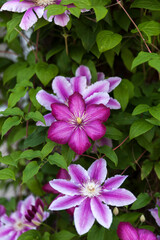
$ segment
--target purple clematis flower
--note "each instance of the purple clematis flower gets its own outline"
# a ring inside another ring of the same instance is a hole
[[[36,199],[31,195],[24,199],[26,200],[18,202],[17,210],[9,216],[5,214],[3,214],[0,218],[1,223],[0,230],[0,239],[3,240],[17,240],[20,235],[25,232],[31,229],[34,229],[40,225],[42,221],[44,221],[48,218],[49,214],[49,213],[43,211],[44,204],[43,203],[40,199]]]
[[[91,145],[91,144],[88,138],[89,137],[94,141],[103,137],[106,131],[106,127],[101,123],[106,122],[110,114],[110,109],[106,107],[102,104],[99,105],[95,104],[90,105],[86,107],[85,102],[80,93],[75,93],[70,96],[68,102],[68,107],[64,104],[60,103],[54,103],[51,105],[52,109],[52,114],[57,121],[52,123],[49,129],[48,134],[48,138],[55,142],[60,144],[64,144],[68,143],[69,147],[75,152],[80,155],[84,153]]]
[[[118,236],[120,239],[121,240],[157,240],[157,239],[156,235],[152,232],[148,230],[144,229],[142,229],[134,228],[130,223],[126,222],[121,222],[118,226],[117,232]]]
[[[48,20],[47,15],[45,8],[46,6],[54,4],[58,4],[62,1],[60,0],[26,0],[22,1],[18,0],[11,0],[7,2],[2,5],[1,10],[5,10],[15,12],[22,13],[20,12],[25,12],[20,24],[20,26],[23,30],[27,30],[35,24],[35,23],[39,20],[37,19],[42,17],[49,21],[52,21],[54,17],[54,23],[63,27],[66,26],[69,21],[68,11],[62,14],[54,16],[51,16]]]
[[[5,207],[2,205],[0,205],[0,227],[4,224],[1,222],[1,218],[6,212]]]
[[[37,93],[36,97],[38,102],[48,110],[51,111],[51,104],[54,103],[65,103],[67,106],[69,96],[76,92],[80,93],[83,97],[85,101],[86,105],[97,104],[103,104],[109,108],[112,109],[119,109],[120,105],[118,101],[110,97],[108,93],[112,91],[116,86],[118,86],[121,81],[121,78],[117,77],[113,77],[106,79],[104,79],[104,74],[102,73],[98,73],[98,81],[93,84],[91,84],[91,74],[89,68],[85,66],[81,65],[76,71],[75,77],[71,78],[66,78],[62,76],[56,76],[52,83],[52,87],[53,91],[56,95],[50,94],[43,90],[41,90]],[[55,120],[55,119],[51,113],[48,114],[44,116],[44,117],[46,124],[46,126],[50,126]],[[44,124],[38,121],[37,125],[41,125],[44,126]]]
[[[58,191],[66,196],[60,197],[52,202],[49,208],[51,210],[61,210],[70,208],[75,206],[74,215],[74,219],[75,225],[77,232],[81,235],[87,233],[94,223],[95,219],[103,226],[106,228],[109,228],[112,222],[112,213],[110,209],[107,205],[116,206],[124,206],[133,203],[136,199],[134,195],[129,191],[118,187],[123,183],[127,176],[116,175],[116,176],[110,178],[105,181],[106,175],[107,175],[106,162],[104,159],[97,159],[89,168],[87,172],[82,166],[73,164],[68,167],[69,173],[71,180],[69,181],[62,179],[56,179],[49,182],[51,186]]]
[[[160,217],[158,215],[158,209],[159,206],[160,208],[160,202],[158,199],[156,203],[156,204],[158,207],[154,207],[156,208],[152,209],[149,210],[151,214],[155,220],[158,226],[160,226]]]

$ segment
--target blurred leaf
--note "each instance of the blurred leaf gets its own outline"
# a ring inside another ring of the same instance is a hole
[[[3,114],[5,116],[9,116],[9,115],[13,116],[16,115],[23,116],[24,113],[23,112],[20,108],[16,107],[14,108],[8,108],[4,111],[1,111],[0,114]]]
[[[35,131],[26,139],[25,138],[24,144],[24,148],[33,147],[37,146],[45,142],[46,130],[44,127],[37,127]]]
[[[26,115],[25,119],[26,117],[26,120],[32,119],[37,122],[38,121],[40,121],[44,123],[45,125],[45,121],[43,116],[40,112],[36,111],[34,112],[30,112]]]
[[[55,142],[49,140],[42,149],[41,151],[42,157],[43,159],[50,154],[53,150],[56,144]]]
[[[136,210],[142,208],[146,206],[150,203],[151,199],[151,197],[146,193],[140,193],[137,198],[137,199],[132,205],[130,209],[132,210]]]
[[[99,152],[105,154],[105,156],[109,158],[115,165],[116,167],[118,163],[118,159],[116,154],[109,146],[105,145],[105,146],[98,148]]]
[[[42,154],[41,151],[37,150],[38,151],[35,151],[31,149],[24,151],[20,156],[19,158],[24,158],[28,160],[31,160],[35,158],[40,158],[41,159],[42,158]]]
[[[95,12],[97,22],[104,18],[107,14],[108,13],[108,9],[107,9],[103,6],[94,6],[93,8]]]
[[[36,161],[31,161],[33,162],[29,162],[27,166],[25,168],[23,172],[22,180],[22,184],[25,183],[35,175],[37,174],[40,168],[40,167],[37,163]]]
[[[58,73],[58,69],[56,65],[52,64],[48,64],[44,62],[39,62],[38,64],[37,62],[36,69],[36,74],[39,79],[44,86],[46,86]]]
[[[8,107],[12,108],[13,107],[14,107],[19,100],[26,94],[27,90],[26,88],[22,87],[16,87],[12,93],[10,95],[8,101]]]
[[[41,240],[41,236],[40,232],[39,232],[36,230],[30,230],[28,231],[27,231],[21,234],[17,240]]]
[[[141,114],[141,113],[149,111],[150,107],[146,104],[140,104],[136,106],[132,113],[133,117],[135,115]]]
[[[160,162],[156,162],[158,163],[155,163],[154,169],[158,178],[160,179]]]
[[[67,164],[63,156],[57,153],[53,153],[55,154],[49,156],[48,159],[48,160],[51,165],[55,165],[54,164],[61,168],[68,170]]]
[[[16,126],[20,124],[21,123],[21,119],[18,118],[20,117],[15,116],[14,117],[10,117],[6,119],[8,120],[5,120],[4,124],[2,126],[2,137],[14,126]]]
[[[158,104],[158,105],[149,109],[150,114],[155,118],[160,121],[160,104]]]
[[[14,174],[13,170],[9,169],[11,168],[6,168],[1,170],[0,171],[0,178],[1,180],[5,180],[9,179],[16,180],[15,178],[15,174]]]
[[[17,62],[19,63],[15,63],[9,66],[4,72],[3,79],[3,83],[5,84],[13,78],[16,77],[17,73],[21,70],[25,68],[27,65],[27,63],[25,62]]]
[[[150,64],[148,65],[155,69],[159,72],[160,72],[160,58],[158,59],[153,59],[148,62]]]
[[[147,0],[136,0],[132,3],[131,7],[134,8],[143,8],[151,10],[155,10],[156,11],[160,10],[160,2],[156,0],[151,0],[153,1]]]
[[[143,180],[149,175],[152,170],[153,166],[153,162],[152,162],[149,160],[145,160],[143,163],[141,170],[141,179]]]
[[[47,11],[47,18],[48,18],[53,15],[58,15],[64,13],[67,9],[67,7],[61,5],[55,4],[51,5],[50,5],[45,8]]]
[[[87,240],[104,240],[105,230],[105,228],[94,225],[93,226],[90,231],[89,231],[87,236]]]
[[[138,53],[137,57],[133,60],[131,69],[132,69],[143,63],[147,62],[152,59],[159,59],[159,55],[155,53],[150,53],[141,51],[141,52]]]
[[[116,127],[107,126],[106,137],[114,140],[118,140],[122,139],[123,135],[121,131],[115,128]]]
[[[55,232],[53,238],[53,240],[69,240],[74,239],[72,238],[76,236],[76,235],[66,230],[62,230],[59,232]]]
[[[131,125],[130,130],[129,137],[130,135],[130,140],[134,138],[143,134],[148,131],[152,128],[153,128],[153,125],[149,123],[143,119],[141,119],[136,121]]]

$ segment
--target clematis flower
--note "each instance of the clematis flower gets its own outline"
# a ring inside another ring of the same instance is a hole
[[[47,16],[47,12],[45,11],[45,7],[49,5],[56,4],[58,4],[62,1],[60,0],[26,0],[22,1],[18,0],[11,0],[7,2],[2,5],[1,10],[16,12],[20,13],[25,12],[20,24],[21,29],[26,30],[27,30],[35,24],[35,23],[39,20],[37,19],[42,17],[49,21],[53,21],[51,20],[54,19],[55,24],[59,25],[63,27],[66,26],[69,21],[68,11],[62,14],[54,16],[51,16],[48,20]]]
[[[44,208],[44,206],[43,202],[39,199],[35,199],[32,195],[30,195],[23,201],[18,202],[17,211],[13,212],[9,217],[5,214],[3,214],[0,218],[1,223],[0,230],[0,239],[3,240],[17,240],[20,235],[25,232],[31,229],[35,229],[37,227],[44,221],[48,218],[49,214],[50,213],[44,212],[43,206]]]
[[[5,207],[2,205],[0,205],[0,227],[4,224],[1,222],[1,218],[6,212]]]
[[[120,239],[121,240],[157,240],[157,239],[156,235],[152,232],[148,230],[144,229],[142,229],[134,228],[130,223],[126,222],[121,222],[118,226],[117,232],[118,236]]]
[[[70,208],[75,206],[74,215],[74,221],[77,232],[81,235],[87,233],[94,223],[95,219],[105,228],[109,228],[112,222],[112,213],[110,209],[107,205],[116,206],[125,206],[132,203],[136,200],[135,196],[129,191],[125,189],[118,187],[123,183],[127,176],[116,175],[110,178],[105,181],[107,173],[106,162],[104,159],[97,159],[89,168],[87,172],[82,166],[73,164],[68,167],[69,173],[71,180],[69,181],[62,179],[56,179],[49,182],[51,186],[58,191],[65,195],[53,201],[49,207],[50,210],[58,211]]]
[[[156,205],[157,205],[154,209],[151,209],[149,210],[151,214],[155,220],[158,226],[160,226],[160,217],[158,216],[158,207],[160,207],[160,201],[159,200],[157,200]],[[157,207],[157,206],[159,206]]]
[[[60,103],[54,103],[51,105],[52,109],[52,114],[55,118],[57,122],[53,122],[49,129],[48,134],[48,138],[55,142],[60,144],[64,144],[68,143],[69,147],[75,152],[80,155],[84,153],[91,145],[91,144],[88,138],[89,137],[94,141],[103,137],[106,131],[106,127],[102,123],[106,121],[110,114],[110,109],[106,107],[102,104],[99,105],[93,104],[86,107],[85,102],[80,93],[75,93],[70,96],[68,102],[68,107],[64,104]]]
[[[92,84],[91,83],[91,73],[88,67],[82,65],[76,70],[75,77],[71,78],[60,76],[55,77],[52,83],[52,87],[53,91],[56,95],[50,94],[43,90],[41,90],[37,93],[36,98],[38,102],[48,110],[51,111],[51,104],[54,103],[63,103],[67,105],[68,103],[69,96],[76,92],[80,93],[85,101],[86,105],[97,104],[103,104],[109,108],[112,109],[119,109],[120,105],[118,101],[110,97],[108,93],[112,91],[116,86],[118,86],[121,81],[121,78],[117,77],[113,77],[106,79],[104,79],[104,74],[102,73],[98,73],[98,81]],[[44,116],[44,117],[46,124],[46,126],[51,126],[52,122],[56,121],[52,114],[50,113]],[[45,126],[44,125],[44,124],[38,121],[37,125]]]

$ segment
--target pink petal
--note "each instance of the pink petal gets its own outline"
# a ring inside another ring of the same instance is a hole
[[[80,206],[75,208],[74,215],[74,220],[76,229],[79,235],[81,235],[87,233],[94,223],[95,219],[92,213],[90,205],[90,198],[88,198],[82,202]]]
[[[34,3],[30,1],[26,1],[20,2],[20,0],[13,0],[9,1],[3,4],[3,7],[2,5],[1,10],[3,10],[15,12],[23,12],[29,9],[30,8],[34,7],[35,5]]]
[[[106,131],[106,127],[102,124],[100,120],[98,120],[90,122],[84,126],[84,129],[88,136],[94,141],[98,139],[99,139],[105,135]]]
[[[100,81],[105,79],[105,76],[103,72],[98,72],[97,75],[97,81]]]
[[[107,179],[104,184],[103,187],[105,190],[110,190],[119,188],[128,176],[116,175],[115,176]]]
[[[104,137],[100,139],[97,144],[99,147],[102,146],[106,145],[112,148],[113,147],[112,140],[108,138]]]
[[[158,226],[160,226],[160,219],[158,215],[158,208],[154,208],[156,209],[151,209],[149,210],[151,214],[155,220]]]
[[[35,124],[38,126],[51,126],[52,123],[56,121],[56,120],[52,114],[53,113],[49,113],[49,114],[44,115],[44,117],[46,125],[43,123],[39,121]]]
[[[57,97],[52,94],[50,94],[43,90],[41,90],[37,93],[36,97],[37,101],[48,110],[51,110],[51,104],[54,103],[59,103],[60,101]]]
[[[73,164],[68,167],[70,176],[71,176],[72,181],[76,183],[77,184],[81,184],[85,182],[87,182],[88,178],[88,174],[87,172],[82,166]]]
[[[148,230],[144,229],[137,229],[137,231],[139,235],[139,239],[142,240],[157,240],[157,239],[156,235],[152,232]]]
[[[98,93],[100,92],[96,93],[98,92],[95,93],[89,97],[85,99],[85,101],[87,105],[96,104],[103,104],[105,105],[109,102],[110,98],[109,94],[105,92],[102,92]]]
[[[44,185],[43,186],[42,188],[43,190],[44,191],[48,193],[58,194],[59,192],[55,190],[51,187],[49,183],[47,183]]]
[[[68,209],[72,207],[78,206],[82,202],[84,201],[85,197],[79,196],[75,195],[77,196],[69,196],[59,197],[55,200],[53,201],[49,207],[49,210],[61,210]]]
[[[55,179],[49,182],[49,183],[52,188],[63,194],[72,196],[76,195],[80,195],[79,187],[77,186],[73,183],[64,179]]]
[[[57,15],[55,15],[54,20],[54,22],[55,24],[60,26],[63,27],[67,25],[70,19],[68,15],[69,14],[64,13],[63,14]]]
[[[55,120],[64,121],[69,121],[72,117],[73,114],[71,113],[69,109],[65,104],[59,103],[55,103],[51,105],[52,109],[52,115],[57,119]]]
[[[108,92],[109,88],[109,82],[107,80],[103,80],[101,81],[95,82],[95,83],[89,86],[86,89],[83,94],[84,99],[88,98],[89,97],[95,93],[97,93]]]
[[[120,109],[121,107],[120,103],[115,99],[114,99],[110,97],[110,98],[107,104],[106,105],[108,108],[113,109]]]
[[[137,231],[130,223],[126,222],[120,222],[120,224],[118,226],[117,232],[118,236],[120,239],[121,240],[140,240],[139,236],[138,235]]]
[[[71,85],[65,77],[61,76],[56,76],[58,77],[55,77],[52,83],[52,88],[54,92],[55,93],[56,93],[59,98],[60,99],[65,102],[68,102],[68,99],[71,94],[73,94],[73,89],[72,91]]]
[[[83,114],[85,110],[85,103],[83,97],[82,99],[82,95],[76,92],[74,94],[69,97],[69,101],[68,102],[70,111],[74,114],[75,117],[82,117]]]
[[[93,215],[98,222],[100,224],[104,227],[108,229],[110,226],[112,222],[112,213],[108,206],[102,203],[98,198],[99,197],[95,197],[91,199],[91,208]]]
[[[103,122],[107,121],[108,117],[109,119],[110,113],[110,109],[106,107],[102,104],[98,105],[95,104],[87,106],[86,111],[86,116],[85,121],[92,121],[92,122],[97,120],[101,120],[99,121]]]
[[[4,206],[2,205],[0,205],[0,217],[5,214],[6,210]]]
[[[42,16],[44,12],[44,8],[42,7],[32,7],[34,8],[30,8],[27,10],[22,18],[21,22],[19,26],[24,30],[26,30],[26,31],[36,23],[38,19],[39,18],[42,17]],[[36,17],[38,16],[38,18]]]
[[[91,143],[90,143],[88,138],[84,130],[79,128],[77,128],[72,134],[69,140],[68,144],[73,151],[80,155],[84,153],[91,145]]]
[[[29,195],[25,200],[21,201],[19,201],[18,206],[17,208],[19,212],[23,215],[25,215],[27,210],[31,208],[32,207],[30,206],[35,204],[35,199],[33,195]]]
[[[107,204],[112,206],[116,206],[119,207],[128,205],[132,203],[136,200],[135,196],[129,191],[125,189],[121,189],[123,188],[109,191],[103,191],[100,197],[102,201],[103,201]]]
[[[7,226],[1,226],[0,231],[0,239],[2,239],[3,240],[3,239],[7,240],[8,238],[8,234],[13,231],[14,231],[14,230],[13,226],[9,226],[5,225]]]
[[[107,173],[106,163],[105,159],[101,159],[103,158],[99,159],[93,162],[91,166],[90,166],[88,170],[88,174],[91,180],[95,180],[93,181],[100,183],[98,184],[102,184],[104,181],[106,177]]]
[[[85,76],[87,79],[87,84],[90,85],[91,81],[91,73],[88,67],[87,67],[83,65],[82,65],[78,67],[75,74],[76,78],[78,76]]]
[[[67,123],[62,121],[57,121],[59,122],[53,122],[48,131],[48,138],[57,143],[62,144],[66,144],[68,142],[71,135],[74,129]]]
[[[87,85],[86,81],[87,81],[86,77],[82,76],[78,76],[80,77],[74,77],[70,79],[71,87],[72,85],[73,92],[80,92],[78,93],[83,94],[84,91]]]
[[[67,170],[61,168],[56,176],[57,179],[63,179],[70,180],[70,176]]]
[[[0,219],[0,221],[6,225],[7,225],[10,226],[8,225],[12,226],[15,222],[15,220],[10,217],[9,217],[5,214],[3,214]]]
[[[47,10],[45,10],[43,16],[44,19],[50,22],[52,22],[52,21],[54,17],[55,16],[49,16],[51,17],[47,18]]]
[[[110,83],[109,92],[110,92],[119,85],[122,79],[119,77],[111,77],[106,80]]]

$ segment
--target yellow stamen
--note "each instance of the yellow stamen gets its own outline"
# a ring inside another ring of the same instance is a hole
[[[76,119],[78,124],[81,124],[82,120],[80,117],[76,117],[78,118]]]

